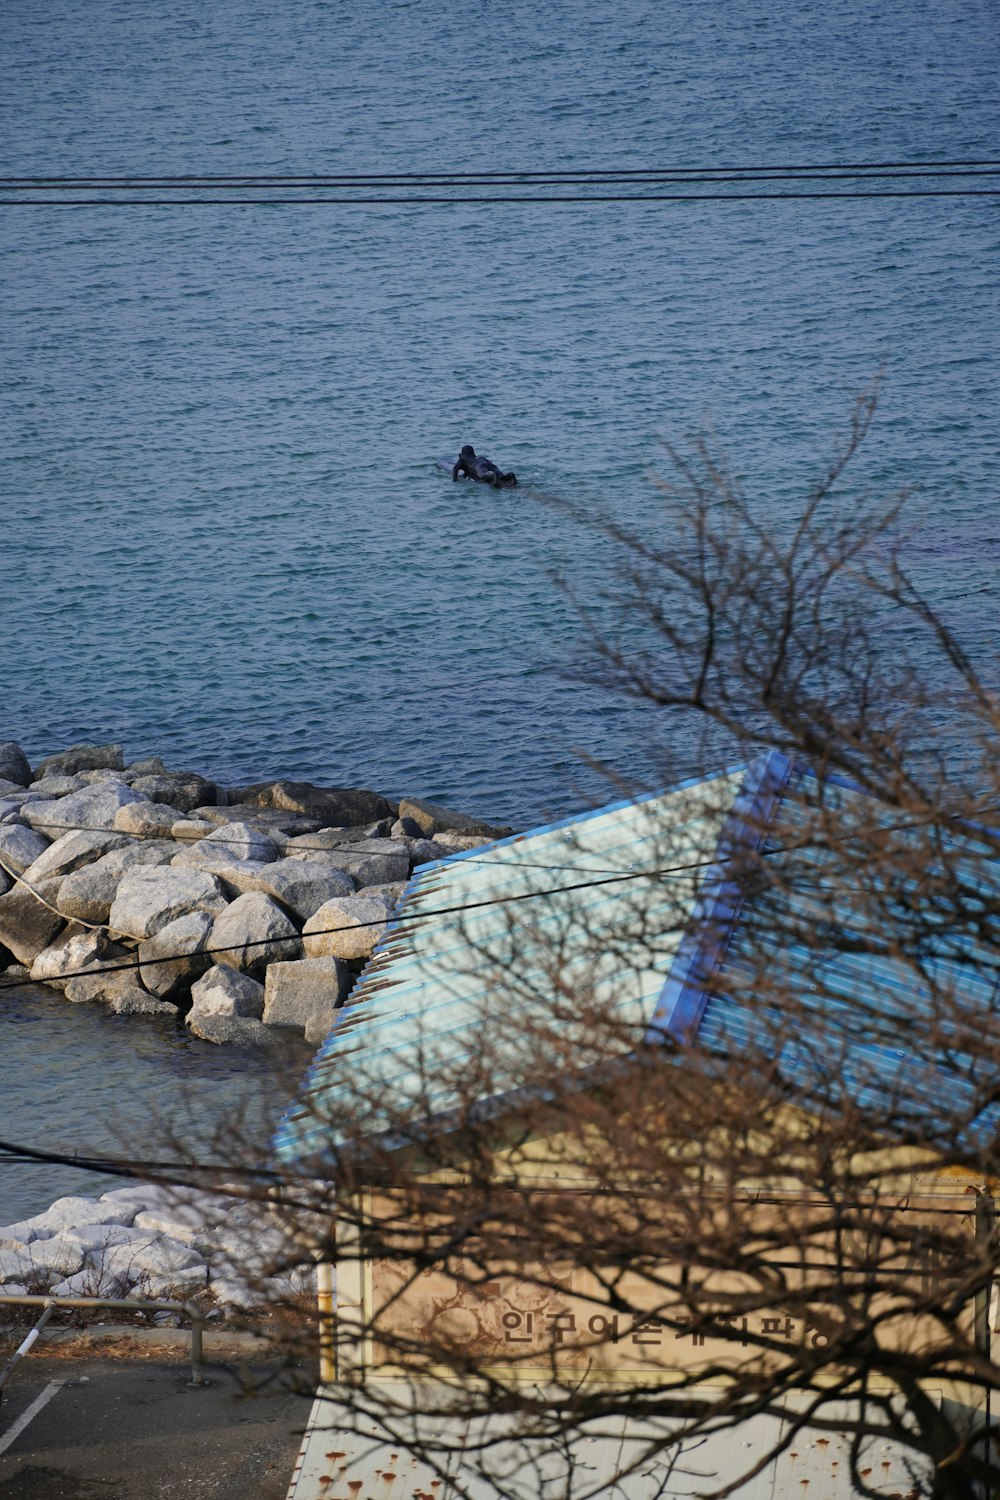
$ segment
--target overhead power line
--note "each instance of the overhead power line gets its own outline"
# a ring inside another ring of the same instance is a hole
[[[29,174],[0,177],[0,187],[95,186],[135,187],[194,186],[348,186],[501,183],[533,182],[712,181],[728,178],[743,180],[773,176],[795,178],[831,174],[878,176],[903,174],[919,176],[960,175],[985,175],[1000,170],[1000,158],[987,158],[911,161],[728,165],[693,167],[678,166],[627,168],[518,169],[410,172],[278,174],[241,173],[235,174],[99,174],[77,175]]]
[[[600,878],[585,879],[558,886],[538,888],[435,908],[424,909],[409,915],[404,908],[397,916],[314,930],[307,936],[318,937],[384,926],[391,920],[394,935],[419,928],[427,918],[458,916],[481,909],[516,905],[525,901],[541,899],[645,879],[658,879],[689,874],[697,870],[733,864],[732,856],[714,854],[708,857],[655,868],[600,873]],[[51,977],[61,982],[82,977],[94,978],[113,973],[149,969],[197,956],[189,951],[160,954],[141,960],[137,954],[118,962],[93,964],[73,971],[67,970]],[[825,834],[822,839],[810,839],[787,845],[770,845],[760,852],[766,858],[847,842],[855,835],[849,832],[841,835]],[[297,935],[286,934],[202,950],[201,956],[212,958],[222,954],[267,948],[297,940]],[[0,994],[46,982],[29,979],[0,981]],[[922,821],[903,820],[886,826],[884,832],[911,831],[926,826]],[[581,867],[541,864],[529,866],[553,872]],[[506,862],[474,857],[475,863],[501,866]],[[106,924],[97,924],[99,930],[108,930]]]
[[[613,884],[682,873],[710,866],[717,862],[712,858],[659,869],[630,871],[545,889],[536,889],[416,912],[412,916],[400,915],[393,924],[393,933],[419,928],[428,917],[453,916],[484,908],[516,904],[527,900],[544,898]],[[213,958],[221,954],[268,948],[296,941],[298,935],[286,935],[241,942],[194,953],[190,951],[159,955],[141,960],[138,955],[118,962],[93,964],[73,971],[66,970],[53,977],[61,983],[77,977],[96,978],[119,972],[154,968],[180,960],[200,956]],[[314,930],[306,936],[317,937],[385,926],[388,918],[344,924],[340,926]],[[0,993],[44,982],[30,979],[3,982],[0,978]]]
[[[411,172],[292,174],[27,175],[0,177],[0,206],[134,207],[229,206],[378,206],[624,203],[637,202],[809,200],[839,198],[957,197],[1000,196],[1000,157],[955,160],[686,167],[527,169]]]
[[[817,191],[683,193],[493,194],[489,196],[381,195],[266,197],[216,197],[194,196],[181,198],[123,197],[91,198],[0,198],[0,208],[37,207],[136,208],[190,207],[431,206],[572,205],[590,204],[785,201],[958,198],[1000,198],[1000,188],[979,189],[967,188],[943,189],[918,188],[907,190],[856,189]]]
[[[182,1186],[191,1174],[202,1173],[267,1181],[286,1180],[295,1176],[292,1172],[259,1166],[242,1166],[232,1163],[219,1164],[119,1158],[105,1155],[85,1156],[78,1153],[29,1146],[0,1139],[0,1165],[63,1165],[92,1173],[145,1180],[154,1177],[161,1181],[169,1181],[172,1174],[175,1185]],[[213,1194],[224,1190],[222,1186],[212,1188]]]

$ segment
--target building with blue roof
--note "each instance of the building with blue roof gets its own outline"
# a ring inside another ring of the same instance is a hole
[[[998,1000],[992,951],[975,917],[1000,897],[1000,867],[989,841],[972,830],[914,825],[839,778],[819,778],[776,751],[751,764],[555,823],[416,869],[383,939],[320,1049],[275,1138],[275,1154],[292,1171],[319,1176],[350,1158],[363,1181],[366,1149],[383,1154],[522,1116],[539,1124],[546,1065],[580,1088],[662,1054],[678,1068],[696,1049],[707,1078],[738,1079],[745,1089],[778,1084],[794,1107],[854,1111],[875,1144],[920,1139],[925,1163],[954,1149],[960,1168],[949,1178],[927,1167],[920,1191],[942,1214],[976,1182],[975,1149],[996,1132],[992,1087],[977,1074],[976,1036]],[[374,1358],[370,1339],[349,1333],[370,1318],[375,1294],[363,1247],[347,1240],[335,1283],[342,1370]],[[934,902],[935,886],[957,882],[959,919]],[[826,1474],[831,1500],[854,1493]],[[304,1478],[293,1500],[312,1500]],[[539,1060],[542,1035],[552,1054]]]
[[[895,928],[914,919],[899,892],[857,889],[858,844],[884,832],[885,870],[927,861],[925,829],[913,849],[891,810],[843,782],[817,779],[775,751],[752,764],[639,800],[622,802],[418,868],[347,1005],[340,1011],[275,1139],[276,1154],[285,1164],[312,1163],[363,1137],[444,1131],[467,1106],[461,1065],[491,1049],[490,1094],[479,1102],[501,1114],[523,1082],[516,1034],[533,1023],[574,1029],[574,1015],[552,992],[579,989],[619,1030],[623,1056],[638,1042],[700,1047],[726,1060],[776,1050],[790,1085],[824,1096],[838,1091],[900,1115],[932,1108],[946,1074],[949,1089],[968,1093],[968,1128],[987,1129],[993,1113],[977,1110],[972,1045],[978,1020],[996,1002],[997,984],[991,954],[967,931],[909,934],[918,958],[897,943]],[[967,834],[948,836],[948,879],[964,856],[970,891],[988,902],[1000,897],[1000,862]],[[769,991],[795,1000],[796,1037],[750,993],[765,968]],[[928,1044],[948,1050],[946,1070],[928,1052]]]

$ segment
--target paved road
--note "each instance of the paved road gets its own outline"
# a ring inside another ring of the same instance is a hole
[[[182,1352],[140,1361],[91,1357],[53,1359],[33,1353],[17,1367],[0,1406],[0,1497],[9,1500],[176,1500],[284,1500],[311,1403],[257,1367],[251,1372],[259,1383],[256,1395],[244,1393],[245,1370],[236,1363],[207,1364],[208,1389],[189,1389],[190,1368]]]

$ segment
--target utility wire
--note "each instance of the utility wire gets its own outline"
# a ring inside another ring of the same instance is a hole
[[[511,187],[535,188],[546,186],[586,187],[684,185],[723,185],[758,182],[845,181],[917,181],[928,178],[994,178],[1000,173],[1000,165],[947,171],[918,168],[861,174],[851,171],[748,172],[737,175],[682,175],[675,173],[640,172],[596,176],[592,174],[540,173],[527,176],[491,174],[443,175],[410,179],[392,176],[360,178],[345,176],[264,179],[260,177],[131,179],[104,178],[58,179],[0,179],[0,189],[7,191],[75,191],[81,189],[116,191],[177,189],[182,191],[268,189],[352,189]]]
[[[719,863],[715,858],[661,869],[628,872],[541,890],[532,890],[449,906],[424,910],[410,918],[402,917],[391,927],[394,934],[414,928],[430,917],[458,915],[473,910],[519,902],[613,884],[685,872]],[[138,957],[122,962],[86,967],[73,971],[64,971],[54,976],[60,983],[78,977],[100,977],[106,974],[150,968],[195,956],[214,957],[219,954],[242,951],[296,941],[298,936],[284,936],[263,938],[199,951],[198,956],[190,952],[160,955],[140,961]],[[385,926],[387,918],[350,923],[337,927],[317,929],[306,936],[315,937]],[[28,979],[0,983],[0,993],[44,982]]]
[[[390,206],[664,202],[773,201],[786,197],[797,201],[838,198],[958,197],[999,196],[1000,187],[972,187],[969,180],[998,178],[1000,157],[919,161],[849,162],[622,168],[521,169],[405,172],[278,174],[26,175],[0,177],[0,207],[38,206],[105,207],[380,205]],[[832,184],[805,190],[800,183]],[[775,184],[779,191],[764,191],[762,184]],[[563,189],[557,195],[539,191],[545,188]],[[100,197],[70,196],[81,193],[101,193]],[[919,185],[928,179],[937,179],[937,186]],[[682,189],[678,192],[653,191],[667,187]],[[885,183],[914,184],[886,188]],[[184,196],[156,196],[167,192]]]
[[[224,1174],[230,1178],[245,1178],[293,1184],[298,1176],[291,1167],[283,1166],[279,1169],[256,1166],[246,1167],[228,1163],[221,1164],[150,1161],[102,1156],[85,1157],[75,1153],[32,1147],[0,1139],[0,1165],[63,1165],[103,1175],[138,1178],[151,1174],[176,1186],[191,1185],[184,1180],[195,1174]],[[745,1205],[751,1207],[758,1204],[783,1205],[791,1199],[804,1200],[806,1207],[848,1209],[867,1211],[887,1206],[864,1198],[855,1200],[836,1199],[831,1204],[806,1195],[816,1193],[816,1188],[806,1188],[802,1192],[779,1196],[746,1193]],[[893,1213],[915,1213],[968,1218],[973,1210],[969,1207],[951,1208],[935,1207],[928,1210],[925,1205],[906,1203],[889,1205]],[[316,1182],[315,1173],[300,1174],[303,1184],[313,1188]],[[691,1190],[691,1197],[698,1198],[697,1190]],[[671,1188],[672,1196],[677,1196],[677,1188]],[[636,1189],[631,1187],[627,1190],[631,1196]],[[214,1191],[224,1191],[220,1184]]]
[[[621,204],[630,203],[737,202],[957,198],[1000,198],[1000,188],[976,188],[962,187],[953,189],[915,188],[909,190],[849,189],[830,191],[737,192],[540,194],[450,195],[393,195],[265,197],[231,197],[141,198],[125,197],[103,198],[0,198],[0,208],[50,207],[123,208],[203,207],[406,206],[461,206]]]
[[[631,168],[516,169],[406,172],[279,174],[108,174],[74,175],[30,174],[0,177],[0,187],[97,186],[127,187],[220,185],[303,186],[446,183],[462,185],[481,182],[577,182],[584,180],[609,182],[654,180],[711,181],[726,177],[744,180],[765,177],[801,178],[817,174],[872,175],[879,177],[902,172],[915,175],[960,175],[980,169],[1000,171],[1000,157],[910,161],[724,165],[693,167],[678,166]]]
[[[401,914],[392,924],[392,933],[397,934],[415,928],[427,918],[462,915],[466,912],[635,881],[687,874],[693,871],[733,864],[733,857],[716,854],[708,858],[644,870],[617,871],[595,879],[583,880],[556,887],[529,890],[455,905],[422,910],[410,917]],[[152,968],[194,956],[190,951],[160,954],[141,961],[137,956],[120,962],[87,967],[51,976],[61,982],[80,977],[97,977],[112,973]],[[850,831],[842,835],[824,834],[822,838],[789,845],[771,845],[761,850],[762,856],[768,857],[817,848],[824,849],[832,842],[848,842],[858,835]],[[286,935],[247,941],[200,951],[206,957],[296,941],[298,936]],[[316,937],[386,926],[387,918],[315,930],[307,936]],[[927,825],[920,821],[904,821],[884,826],[882,833],[910,831]],[[0,994],[46,982],[30,979],[0,982]],[[477,861],[506,868],[506,860]],[[534,868],[563,869],[575,867],[541,865]]]
[[[0,1164],[9,1165],[47,1164],[68,1166],[95,1173],[115,1176],[142,1177],[155,1174],[162,1179],[163,1174],[224,1173],[228,1176],[241,1176],[274,1180],[287,1180],[290,1173],[262,1167],[242,1167],[229,1163],[222,1165],[152,1161],[116,1158],[107,1156],[82,1156],[78,1154],[31,1147],[17,1143],[0,1140]]]

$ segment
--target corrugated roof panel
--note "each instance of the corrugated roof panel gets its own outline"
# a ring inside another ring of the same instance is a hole
[[[784,882],[779,899],[780,917],[770,933],[764,920],[754,919],[750,903],[734,922],[711,984],[706,984],[698,1042],[721,1056],[764,1054],[779,1057],[790,1079],[838,1088],[860,1106],[928,1110],[947,1086],[951,1107],[974,1104],[975,1019],[988,1013],[997,998],[990,953],[970,936],[947,934],[927,943],[921,972],[898,956],[886,942],[877,910],[870,914],[843,889],[830,848],[808,843],[811,809],[800,800],[810,789],[802,775],[795,777],[776,804],[766,846],[777,862],[788,848],[794,851],[795,883]],[[1000,862],[984,857],[986,847],[949,832],[946,842],[973,899],[981,892],[984,909],[1000,890]],[[904,848],[909,835],[894,813],[858,791],[839,786],[834,798],[846,841],[855,817],[858,827],[881,821]],[[783,989],[795,1002],[792,1012],[755,1005],[752,989],[761,978],[775,995]],[[794,1041],[785,1037],[792,1016],[800,1033]],[[922,876],[935,872],[934,861],[921,867]],[[811,934],[808,941],[795,942],[794,933]]]
[[[298,1103],[287,1113],[275,1142],[285,1160],[318,1153],[337,1143],[331,1122],[343,1102],[369,1095],[365,1133],[375,1133],[407,1099],[416,1113],[444,1112],[461,1100],[456,1073],[470,1057],[488,1055],[496,1064],[490,1092],[499,1093],[519,1086],[532,1019],[558,1014],[558,1025],[570,1038],[575,1021],[567,989],[625,1027],[648,1024],[696,904],[699,890],[744,779],[743,769],[637,802],[626,802],[423,867],[413,874],[399,911],[314,1061]],[[378,1108],[379,1094],[394,1107]]]
[[[975,1014],[995,1001],[995,986],[975,965],[980,956],[972,937],[936,938],[923,978],[891,953],[842,882],[837,845],[874,823],[904,844],[909,835],[892,813],[845,784],[819,784],[775,752],[752,766],[636,803],[622,803],[417,870],[395,920],[313,1063],[302,1096],[283,1121],[276,1145],[286,1159],[319,1153],[338,1141],[329,1119],[344,1102],[368,1092],[366,1132],[388,1127],[388,1100],[411,1111],[415,1121],[443,1115],[464,1096],[462,1069],[488,1056],[495,1064],[482,1098],[503,1096],[531,1071],[526,1053],[537,1017],[554,1018],[568,1048],[576,1035],[585,1055],[587,1016],[599,1012],[622,1025],[622,1052],[632,1045],[628,1027],[648,1027],[648,1035],[698,1042],[721,1054],[775,1053],[800,1081],[838,1070],[840,1086],[862,1104],[905,1092],[917,1109],[935,1094],[934,1068],[907,1045],[907,1027],[916,1019],[923,1031],[941,1010],[936,1042],[951,1050],[949,1084],[972,1065],[968,1031]],[[767,900],[735,886],[732,856],[746,846],[761,850],[777,870],[783,919],[769,930]],[[947,845],[974,897],[981,891],[984,906],[1000,894],[1000,861],[983,860],[978,840],[947,835]],[[785,981],[804,1037],[788,1039],[789,1012],[759,1006],[748,989],[765,969],[769,983]],[[830,813],[835,831],[816,841],[812,821],[819,805]],[[862,1004],[879,1023],[866,1038],[856,1014]]]

